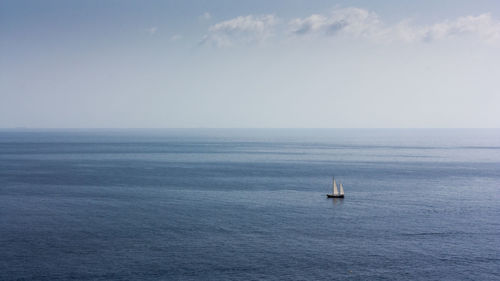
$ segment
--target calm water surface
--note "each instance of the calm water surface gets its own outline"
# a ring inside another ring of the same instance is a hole
[[[307,280],[500,280],[500,130],[242,130],[200,130],[1,130],[0,136],[0,280]],[[344,183],[347,197],[343,200],[326,199],[325,194],[331,191],[331,175]]]

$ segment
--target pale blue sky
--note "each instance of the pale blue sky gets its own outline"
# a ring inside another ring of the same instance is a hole
[[[500,127],[500,93],[500,1],[189,1],[19,1],[0,1],[0,127],[74,128],[207,127]]]

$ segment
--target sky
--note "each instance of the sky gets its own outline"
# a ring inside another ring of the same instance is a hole
[[[291,0],[283,1],[242,1],[218,0],[206,1],[48,0],[42,1],[0,0],[0,128],[394,128],[500,128],[500,2],[495,0],[387,1],[356,0],[332,1]]]

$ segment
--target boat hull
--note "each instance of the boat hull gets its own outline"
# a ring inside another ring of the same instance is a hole
[[[344,195],[339,195],[327,194],[327,196],[326,194],[327,198],[344,198]]]

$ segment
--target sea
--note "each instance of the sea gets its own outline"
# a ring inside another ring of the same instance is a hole
[[[2,129],[0,133],[0,280],[500,280],[500,129],[44,129]],[[332,177],[344,185],[345,199],[327,199],[326,194],[332,192]]]

